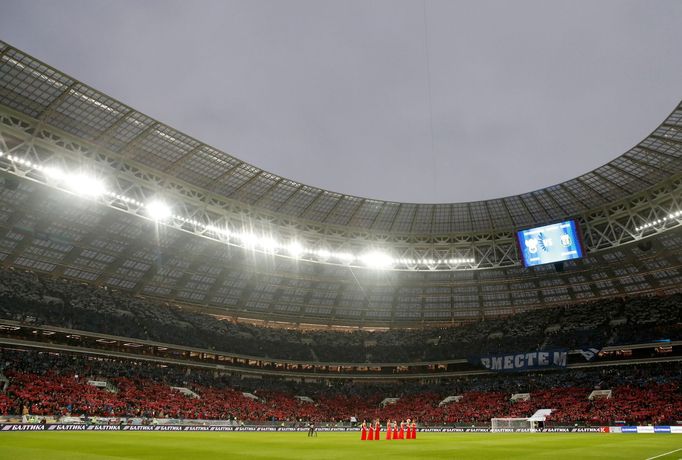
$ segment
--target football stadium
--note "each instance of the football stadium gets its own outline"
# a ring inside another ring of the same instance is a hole
[[[646,130],[651,133],[604,165],[561,183],[519,194],[484,200],[434,204],[378,200],[311,186],[260,168],[135,109],[135,101],[120,101],[22,50],[18,44],[0,41],[0,459],[358,458],[586,458],[679,459],[682,452],[682,103]]]

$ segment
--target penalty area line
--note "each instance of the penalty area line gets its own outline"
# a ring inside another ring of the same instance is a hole
[[[678,449],[673,450],[656,456],[650,457],[644,460],[651,460],[665,456],[682,450],[682,448],[678,448]]]

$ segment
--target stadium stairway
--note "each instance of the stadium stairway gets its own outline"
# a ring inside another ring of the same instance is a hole
[[[186,396],[191,398],[200,399],[200,396],[195,392],[185,387],[171,386],[170,388],[173,390],[177,391]]]
[[[552,410],[553,409],[539,409],[527,420],[534,421],[545,421],[547,417],[551,414]]]

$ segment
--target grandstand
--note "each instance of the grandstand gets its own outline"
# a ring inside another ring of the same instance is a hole
[[[418,419],[420,430],[490,430],[492,419],[528,419],[538,411],[546,411],[532,429],[609,429],[682,426],[682,103],[649,136],[611,162],[571,180],[541,190],[485,201],[445,204],[398,203],[346,195],[301,184],[253,166],[151,118],[0,41],[0,423],[8,427],[33,426],[151,426],[300,429],[315,421],[324,429],[356,430],[352,419]],[[578,222],[584,257],[535,267],[523,267],[516,231],[568,219]],[[497,358],[502,368],[487,366]],[[536,368],[547,358],[547,369]]]

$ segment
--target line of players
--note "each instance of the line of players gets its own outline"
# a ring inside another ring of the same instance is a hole
[[[402,420],[398,426],[397,420],[387,421],[386,433],[385,440],[410,439],[416,439],[416,429],[417,427],[416,420]],[[361,424],[361,440],[381,440],[381,425],[378,419],[368,424],[366,420]]]

